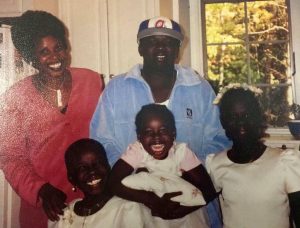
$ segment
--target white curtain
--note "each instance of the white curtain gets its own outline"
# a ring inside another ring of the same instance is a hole
[[[36,70],[28,64],[18,55],[16,50],[11,39],[10,26],[6,25],[1,25],[0,30],[0,95],[4,92],[13,84],[17,81],[27,76],[34,74]]]

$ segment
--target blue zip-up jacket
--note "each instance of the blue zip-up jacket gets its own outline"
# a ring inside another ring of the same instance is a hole
[[[204,162],[207,154],[218,152],[230,147],[231,144],[225,135],[219,120],[219,111],[217,106],[212,104],[215,97],[215,95],[211,87],[208,82],[197,74],[192,69],[175,65],[177,72],[177,78],[173,89],[170,96],[168,107],[173,113],[175,118],[177,133],[176,141],[187,143],[194,153]],[[155,103],[149,86],[141,75],[142,65],[137,64],[129,72],[115,77],[109,82],[101,96],[90,124],[90,137],[95,139],[102,143],[106,150],[109,162],[112,166],[118,160],[120,156],[126,149],[129,144],[135,142],[137,138],[135,128],[135,116],[144,104]]]
[[[230,147],[231,143],[227,138],[221,125],[219,119],[219,111],[217,106],[212,104],[215,97],[214,92],[208,82],[197,74],[192,69],[175,65],[177,73],[177,78],[169,99],[168,107],[173,113],[175,118],[177,134],[176,141],[187,143],[189,148],[204,162],[207,154],[219,152]],[[150,87],[146,82],[141,75],[141,70],[143,66],[138,64],[133,67],[129,72],[115,77],[108,83],[102,94],[90,124],[90,137],[97,140],[102,143],[106,151],[109,162],[112,166],[118,160],[129,144],[135,142],[137,138],[135,128],[135,116],[142,106],[154,102]],[[217,228],[221,227],[220,220],[217,211],[218,206],[210,204],[207,208],[210,217],[211,227]]]

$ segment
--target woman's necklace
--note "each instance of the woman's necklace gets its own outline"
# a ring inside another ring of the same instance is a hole
[[[229,159],[236,163],[242,164],[249,163],[256,161],[264,152],[266,148],[266,147],[264,144],[260,143],[250,148],[252,149],[245,150],[245,147],[247,146],[239,146],[240,148],[234,146],[228,151],[228,155]],[[244,149],[239,149],[242,148]]]
[[[102,202],[98,203],[94,205],[90,208],[83,207],[79,206],[78,209],[81,210],[83,216],[89,216],[97,211],[98,211],[98,208],[99,210],[102,204],[100,203]]]
[[[82,225],[82,228],[84,228],[86,220],[87,215],[86,217],[85,215]]]
[[[84,228],[84,227],[86,223],[87,217],[95,213],[100,210],[107,201],[107,199],[103,199],[105,200],[102,200],[91,207],[88,208],[83,206],[79,204],[78,206],[78,210],[81,211],[82,216],[84,216],[82,224],[82,226],[80,227]]]
[[[95,213],[95,209],[97,211],[100,209],[101,205],[102,204],[98,203],[97,204],[90,208],[80,207],[79,208],[82,212],[84,217],[83,220],[82,226],[80,227],[84,228],[84,227],[86,223],[87,217],[94,213]]]
[[[66,76],[65,77],[64,75],[61,83],[58,89],[54,89],[48,86],[41,81],[43,80],[38,79],[39,84],[43,87],[51,91],[57,92],[56,93],[56,99],[57,105],[60,109],[63,105],[62,98],[62,94],[61,90],[65,81]]]

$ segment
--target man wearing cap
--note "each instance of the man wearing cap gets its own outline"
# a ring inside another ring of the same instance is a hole
[[[121,154],[125,151],[128,145],[136,140],[135,117],[142,106],[151,103],[157,103],[165,105],[173,112],[175,118],[177,131],[176,140],[187,143],[200,159],[204,161],[207,154],[218,152],[230,147],[230,143],[225,135],[219,120],[219,114],[217,106],[213,105],[215,95],[211,87],[207,81],[190,68],[180,66],[175,63],[178,57],[180,46],[183,40],[183,36],[179,24],[172,20],[162,17],[156,17],[151,19],[143,21],[140,25],[137,37],[139,54],[143,57],[143,64],[138,64],[126,73],[116,76],[110,81],[102,94],[90,125],[90,136],[103,144],[106,150],[110,164],[112,165],[119,159]],[[212,227],[220,227],[216,223],[217,219],[211,219]]]

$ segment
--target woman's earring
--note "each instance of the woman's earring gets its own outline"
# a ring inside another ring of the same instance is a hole
[[[173,143],[172,147],[173,149],[176,145],[175,137]]]
[[[72,189],[73,192],[76,192],[77,190],[76,186],[73,186]]]

